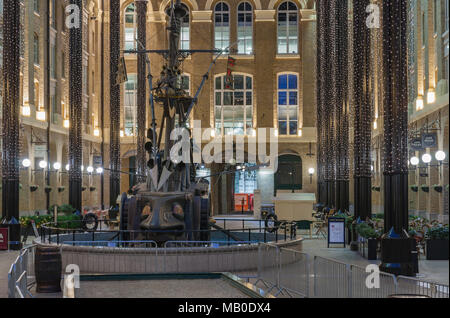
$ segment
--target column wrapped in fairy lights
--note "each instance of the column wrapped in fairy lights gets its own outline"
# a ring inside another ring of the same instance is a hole
[[[70,168],[69,173],[69,204],[79,211],[81,211],[82,205],[82,173],[81,169],[82,161],[82,91],[83,93],[82,85],[83,81],[82,76],[83,69],[82,68],[82,18],[80,13],[79,18],[79,28],[70,28],[69,35],[69,118],[70,122],[69,135],[69,164]],[[70,4],[82,8],[82,0],[70,0]]]
[[[325,107],[326,103],[325,94],[325,76],[326,71],[325,38],[325,23],[324,19],[325,1],[320,1],[317,6],[316,36],[317,60],[316,64],[317,82],[316,87],[317,109],[317,158],[318,190],[318,202],[322,204],[326,204],[327,200],[326,169],[326,139],[324,134],[326,122],[326,116]]]
[[[371,156],[372,104],[372,100],[373,86],[371,72],[371,43],[370,30],[366,24],[367,15],[366,8],[370,4],[370,0],[353,0],[353,81],[354,121],[354,202],[355,216],[364,220],[371,217]]]
[[[19,179],[20,175],[19,160],[19,135],[20,131],[19,118],[19,91],[20,85],[19,81],[20,71],[20,5],[19,1],[13,0],[3,0],[3,69],[2,76],[3,94],[2,157],[2,218],[6,217],[8,222],[13,217],[18,220],[19,216]],[[11,231],[9,242],[20,242],[20,231]]]
[[[383,0],[383,7],[383,87],[384,91],[383,100],[384,122],[384,198],[385,231],[387,232],[393,227],[398,234],[408,229],[408,169],[407,162],[408,158],[407,131],[408,116],[407,67],[407,1]]]
[[[337,189],[336,200],[336,208],[344,212],[349,210],[349,130],[349,109],[348,86],[348,1],[337,1],[336,21],[337,23],[337,54],[336,58],[337,70],[337,77],[336,90],[337,98],[335,106],[337,111],[336,113],[337,119],[336,127],[337,155],[336,180]]]
[[[146,71],[146,58],[144,54],[138,54],[137,61],[138,67],[137,100],[137,166],[138,182],[140,183],[145,182],[146,168],[146,153],[145,149],[146,137]],[[136,1],[137,11],[138,46],[137,47],[142,50],[146,50],[146,32],[147,22],[146,18],[147,10],[147,0],[143,1]]]
[[[120,55],[120,0],[111,0],[110,3],[110,202],[111,206],[116,205],[116,200],[120,192],[120,110],[120,87],[117,81],[118,67]]]

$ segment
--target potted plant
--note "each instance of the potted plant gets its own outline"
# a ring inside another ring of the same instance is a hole
[[[449,229],[448,225],[446,226],[442,226],[434,227],[430,229],[426,232],[426,254],[427,260],[449,260]]]
[[[429,186],[427,184],[423,184],[421,187],[422,191],[428,193],[429,191]]]
[[[381,189],[380,186],[373,186],[372,189],[373,191],[380,192]]]
[[[60,193],[64,191],[65,189],[65,187],[64,186],[60,186],[59,188],[58,186],[58,192]]]
[[[441,193],[442,193],[443,189],[444,188],[440,185],[436,184],[432,186],[434,187],[433,188],[436,192]]]
[[[419,188],[417,185],[411,185],[410,188],[413,192],[418,192]]]
[[[75,212],[75,208],[73,208],[73,206],[69,204],[63,204],[58,208],[58,212],[59,212],[65,215],[71,215]]]
[[[91,192],[95,191],[96,189],[97,188],[92,186],[89,188]]]
[[[364,222],[362,223],[361,223],[356,226],[356,230],[358,234],[364,240],[360,240],[363,245],[367,244],[367,256],[368,260],[377,260],[378,240],[380,237],[380,233],[368,224]],[[366,247],[363,247],[363,251],[364,249]]]
[[[82,192],[84,192],[87,188],[88,187],[83,186],[82,188]]]
[[[37,185],[30,185],[30,192],[34,192],[38,190],[39,186]]]
[[[46,186],[45,189],[45,193],[50,193],[52,191],[52,187],[48,186]]]

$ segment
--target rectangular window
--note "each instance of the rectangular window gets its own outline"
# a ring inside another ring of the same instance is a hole
[[[283,74],[278,76],[278,123],[279,135],[297,135],[298,133],[298,79],[297,75],[291,74]]]
[[[51,44],[51,57],[50,72],[51,78],[54,79],[56,78],[56,46],[53,44]]]
[[[128,80],[125,84],[124,103],[124,128],[125,136],[135,136],[137,125],[137,75],[135,74],[128,74]]]
[[[252,37],[253,33],[253,17],[252,8],[250,4],[246,2],[247,3],[241,3],[238,8],[238,22],[237,26],[238,46],[238,54],[252,54],[252,47],[253,41]]]
[[[226,76],[221,76],[216,78],[215,102],[215,123],[216,133],[219,135],[250,135],[253,128],[253,105],[252,103],[253,85],[251,76],[239,75],[233,75],[233,86],[229,89],[225,88]]]
[[[39,65],[40,64],[39,59],[40,61],[39,52],[39,38],[35,33],[33,40],[33,49],[34,63],[35,65]]]

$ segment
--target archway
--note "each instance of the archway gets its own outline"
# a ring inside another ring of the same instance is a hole
[[[302,190],[303,186],[302,181],[302,160],[300,156],[292,154],[287,154],[279,156],[278,161],[278,169],[275,175],[274,183],[274,187],[275,195],[278,190],[290,190],[294,192],[300,190]]]

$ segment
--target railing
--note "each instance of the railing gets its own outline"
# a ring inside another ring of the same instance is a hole
[[[41,243],[60,244],[69,241],[74,245],[79,241],[105,241],[109,240],[132,241],[151,241],[154,236],[159,234],[164,235],[170,235],[189,238],[192,237],[200,237],[205,234],[215,240],[223,237],[226,242],[231,243],[236,241],[271,242],[275,242],[292,240],[296,238],[296,227],[295,223],[287,222],[281,222],[274,227],[258,227],[248,228],[246,222],[256,222],[260,225],[264,220],[243,220],[242,228],[232,229],[228,228],[209,230],[116,230],[110,230],[102,229],[103,225],[98,229],[82,229],[83,221],[71,221],[45,224],[40,227]],[[80,222],[80,228],[76,229],[69,229],[69,224]],[[102,225],[105,220],[100,220]],[[107,240],[104,236],[108,236]]]
[[[11,266],[8,275],[8,298],[23,298],[32,297],[31,293],[29,292],[28,287],[32,282],[34,278],[34,260],[35,246],[30,246],[25,248],[20,251],[19,255]]]
[[[377,283],[372,272],[360,267],[317,256],[312,259],[306,254],[268,244],[260,244],[259,251],[258,273],[255,284],[262,284],[267,291],[277,296],[299,297],[336,298],[383,298],[401,294],[427,296],[433,298],[449,298],[449,285],[425,281],[415,278],[400,276],[396,277],[390,273],[379,272],[377,276],[379,279]]]
[[[423,281],[419,279],[415,278],[402,276],[397,276],[398,288],[398,294],[414,294],[427,296],[433,298],[449,298],[450,296],[449,286],[443,284],[432,282]]]

